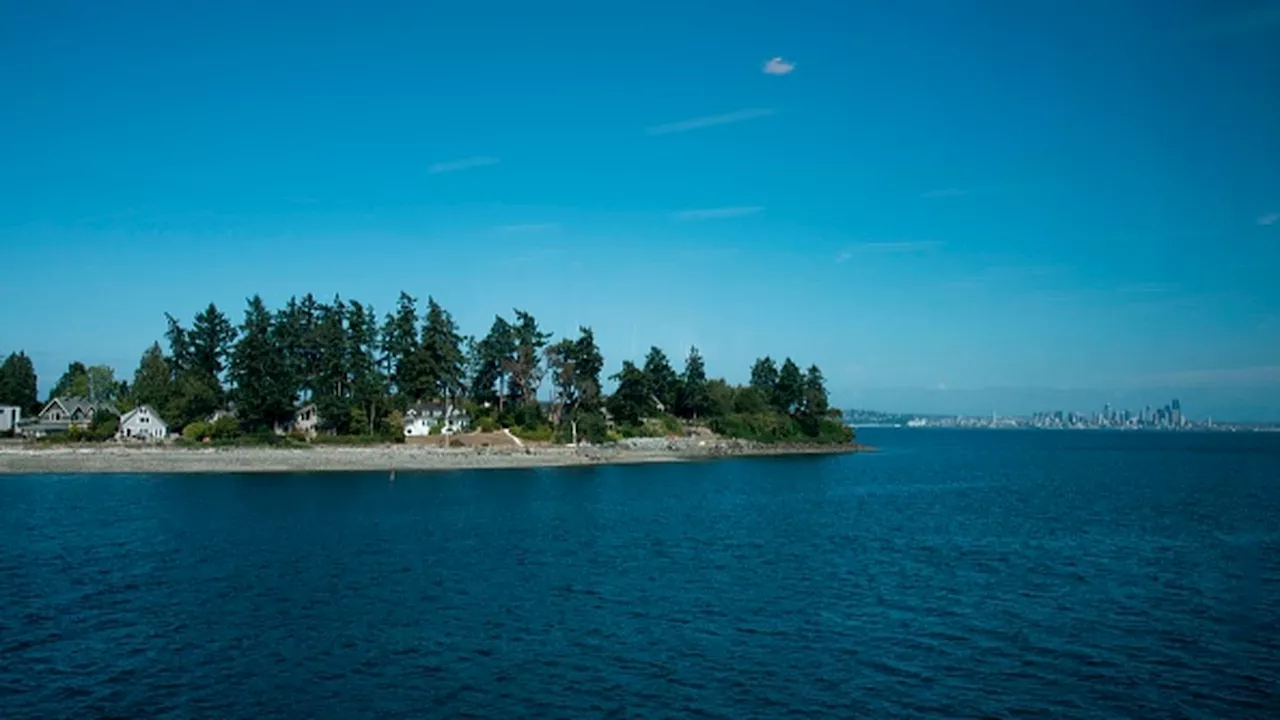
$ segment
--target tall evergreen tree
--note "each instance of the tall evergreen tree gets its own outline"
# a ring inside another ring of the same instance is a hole
[[[574,382],[578,391],[578,405],[590,411],[598,408],[602,399],[600,376],[604,365],[604,359],[595,341],[591,327],[581,326],[579,330],[579,337],[573,342],[573,362]]]
[[[806,431],[812,434],[816,433],[821,420],[826,416],[829,409],[828,393],[825,387],[825,380],[819,367],[815,364],[809,367],[804,378],[800,413],[806,425]]]
[[[656,401],[662,405],[664,412],[671,413],[675,412],[679,382],[679,377],[671,366],[667,356],[660,348],[653,346],[649,351],[644,362],[643,371],[648,389]]]
[[[148,404],[167,418],[165,414],[168,409],[173,390],[173,380],[168,363],[158,342],[151,345],[143,354],[134,376],[132,391],[133,400],[139,405]]]
[[[509,395],[506,364],[515,353],[516,339],[514,329],[509,322],[500,316],[496,317],[487,335],[476,345],[475,372],[472,382],[471,395],[474,401],[496,403],[500,412],[504,411],[505,401]]]
[[[221,390],[221,381],[227,358],[236,335],[235,329],[229,319],[211,302],[205,310],[196,315],[191,330],[186,334],[191,356],[191,367],[204,375],[206,379],[212,378],[212,385]]]
[[[804,377],[798,366],[788,357],[784,361],[779,371],[773,397],[773,405],[778,412],[790,414],[796,412],[801,406],[804,400]]]
[[[419,369],[420,349],[416,298],[402,291],[398,298],[396,312],[387,314],[382,331],[382,361],[384,369],[402,404],[416,400],[416,391],[421,386]]]
[[[448,311],[429,295],[427,312],[422,335],[422,364],[427,382],[424,389],[428,394],[438,397],[447,402],[455,402],[464,392],[465,371],[461,337],[456,323]]]
[[[649,382],[644,372],[629,361],[624,361],[621,370],[611,378],[618,383],[617,389],[609,398],[606,406],[616,421],[625,425],[638,425],[642,419],[651,416],[655,410],[654,397],[650,390]]]
[[[750,376],[750,386],[761,392],[765,398],[772,398],[778,381],[778,369],[773,359],[767,356],[757,360],[752,366]]]
[[[348,356],[352,402],[358,413],[354,412],[351,430],[372,434],[387,411],[387,381],[379,368],[377,359],[378,335],[376,316],[371,306],[367,307],[352,299],[349,306],[347,328]],[[364,423],[355,422],[357,413]]]
[[[256,294],[248,302],[238,341],[231,352],[230,376],[234,385],[238,419],[247,430],[271,429],[275,424],[288,422],[293,414],[295,394],[293,379],[289,377],[289,367],[278,345],[278,326],[260,297]]]
[[[511,354],[504,364],[511,381],[512,395],[522,403],[532,403],[537,401],[537,392],[543,377],[542,352],[553,334],[541,331],[533,314],[515,309],[516,322],[513,328],[514,342]]]
[[[351,412],[348,353],[349,346],[346,325],[347,308],[341,298],[335,296],[333,303],[319,305],[311,343],[315,349],[316,357],[315,375],[311,380],[314,390],[312,401],[316,403],[322,425],[326,429],[341,433],[345,432],[349,426]]]
[[[677,413],[680,417],[688,419],[695,419],[706,416],[710,407],[710,399],[707,388],[707,379],[704,361],[695,345],[691,348],[686,360],[685,367],[680,380]]]
[[[30,358],[20,351],[9,355],[0,367],[0,404],[17,406],[24,412],[35,413],[38,409],[38,381],[34,366]]]

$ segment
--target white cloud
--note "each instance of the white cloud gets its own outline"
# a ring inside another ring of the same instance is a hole
[[[682,220],[700,220],[734,218],[756,214],[762,211],[763,207],[755,206],[735,206],[729,207],[688,210],[675,213],[676,218]]]
[[[480,167],[496,165],[500,163],[500,159],[494,157],[484,156],[474,156],[456,160],[436,163],[429,166],[427,171],[431,174],[438,174],[465,170]]]
[[[735,123],[767,116],[775,114],[775,110],[767,108],[755,108],[751,109],[743,109],[720,115],[695,118],[676,122],[648,127],[644,132],[649,135],[663,135],[683,132],[715,126]]]
[[[784,60],[780,57],[773,57],[764,64],[762,69],[765,74],[776,75],[785,75],[791,73],[795,68],[795,64]]]
[[[1280,213],[1269,213],[1258,218],[1257,223],[1262,226],[1270,226],[1280,221]]]

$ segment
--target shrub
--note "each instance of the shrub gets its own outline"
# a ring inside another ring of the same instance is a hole
[[[198,421],[189,424],[185,426],[182,432],[183,438],[192,441],[198,442],[207,437],[211,437],[213,433],[213,428],[208,422]]]
[[[524,441],[539,442],[548,442],[552,441],[554,434],[553,428],[546,426],[527,428],[518,425],[510,428],[511,434]]]
[[[476,426],[481,432],[495,432],[499,430],[500,426],[497,420],[491,416],[485,416],[480,418]]]
[[[224,415],[212,423],[200,423],[206,427],[206,434],[214,440],[222,440],[234,438],[240,436],[240,428],[237,420],[233,417]]]

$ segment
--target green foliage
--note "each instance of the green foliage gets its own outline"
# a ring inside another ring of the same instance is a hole
[[[677,394],[676,415],[686,419],[694,419],[706,416],[711,409],[711,399],[707,390],[707,378],[704,361],[696,347],[692,347],[686,359],[685,368],[681,376]]]
[[[555,441],[559,443],[569,443],[573,441],[573,432],[576,425],[577,438],[579,442],[585,441],[593,443],[601,443],[607,441],[608,427],[604,415],[597,411],[579,410],[566,416],[554,432]]]
[[[134,380],[131,390],[131,398],[136,405],[147,404],[156,409],[167,420],[171,419],[165,414],[174,393],[174,385],[171,371],[158,342],[153,344],[144,353],[134,374]]]
[[[82,362],[76,361],[69,364],[67,369],[55,384],[50,393],[50,398],[65,397],[88,397],[88,375],[87,368]]]
[[[182,436],[184,440],[195,442],[200,442],[212,436],[212,427],[210,423],[201,421],[188,423],[182,430]]]
[[[553,440],[554,432],[553,428],[544,425],[537,427],[526,427],[517,425],[510,428],[511,434],[524,441],[533,442],[550,442]]]
[[[39,408],[37,383],[37,377],[32,360],[23,352],[9,354],[0,368],[0,404],[17,406],[27,413],[36,412]]]
[[[275,424],[287,422],[292,416],[296,392],[294,379],[277,344],[277,330],[273,318],[258,295],[249,300],[241,330],[242,335],[232,354],[230,374],[236,389],[237,414],[243,427],[252,430],[270,430]]]
[[[637,426],[646,418],[657,412],[648,381],[643,371],[629,361],[624,361],[621,370],[610,378],[618,383],[617,388],[607,401],[606,407],[619,424]]]
[[[476,426],[477,429],[482,432],[495,432],[501,429],[501,426],[497,419],[491,416],[483,416],[477,421]]]
[[[734,408],[733,412],[745,414],[757,414],[771,411],[770,400],[772,396],[771,390],[767,393],[762,389],[755,387],[738,388],[734,397]]]
[[[201,423],[207,427],[207,434],[215,440],[225,440],[237,438],[241,433],[239,423],[234,416],[225,415],[220,417],[212,423]]]
[[[655,346],[650,348],[644,363],[643,372],[648,392],[652,395],[654,400],[661,404],[665,413],[675,412],[679,382],[679,377],[673,369],[665,353],[659,348]]]
[[[779,378],[778,370],[772,358],[767,356],[756,360],[751,369],[749,387],[757,391],[765,398],[772,398]]]
[[[487,335],[475,345],[470,363],[473,373],[471,380],[471,398],[478,402],[489,402],[502,408],[508,395],[507,370],[509,360],[516,353],[517,343],[515,329],[501,315],[496,317]]]
[[[504,425],[519,426],[527,428],[539,428],[546,425],[546,419],[540,405],[535,401],[522,402],[509,408],[500,418]]]
[[[774,388],[773,406],[778,412],[790,414],[798,410],[803,403],[805,389],[804,378],[798,366],[788,356],[779,370],[777,382]]]

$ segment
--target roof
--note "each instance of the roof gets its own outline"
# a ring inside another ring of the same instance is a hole
[[[87,398],[66,396],[53,398],[42,408],[39,414],[43,415],[47,411],[56,403],[69,415],[73,414],[78,410],[83,414],[91,415],[100,410],[119,415],[119,411],[110,403],[102,402],[96,403]]]
[[[143,404],[134,408],[123,415],[120,420],[122,424],[126,422],[136,415],[145,410],[150,415],[159,419],[161,422],[166,424],[163,418],[154,408],[147,404]]]
[[[441,413],[446,413],[450,415],[467,415],[466,410],[460,407],[438,402],[420,402],[412,405],[406,410],[406,415],[417,415]]]

